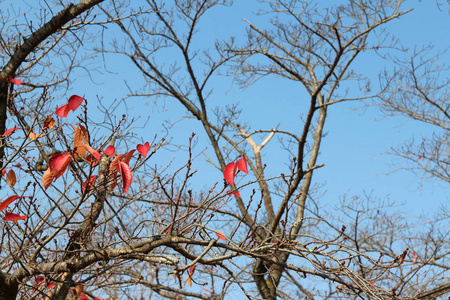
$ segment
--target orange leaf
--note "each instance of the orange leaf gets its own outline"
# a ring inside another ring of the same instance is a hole
[[[8,171],[6,178],[6,182],[12,189],[16,183],[16,177],[15,173],[12,169]]]
[[[75,294],[76,296],[80,296],[84,289],[83,285],[77,285],[75,288]]]
[[[149,142],[146,142],[144,145],[138,144],[137,147],[138,152],[145,158],[147,155],[150,148]]]
[[[37,134],[33,132],[35,131],[31,131],[28,135],[28,138],[33,141],[37,139],[38,138],[45,136],[45,134]]]
[[[190,287],[192,287],[192,283],[190,275],[188,273],[187,277],[186,282]]]
[[[47,289],[51,289],[55,287],[55,283],[49,283],[51,284],[47,285]]]
[[[118,166],[118,170],[121,175],[123,188],[123,192],[126,193],[127,193],[128,189],[131,185],[133,177],[132,178],[132,173],[130,168],[129,165],[124,162],[119,162]]]
[[[18,127],[13,127],[15,128],[11,128],[5,131],[2,136],[4,137],[9,135],[11,134],[18,129],[21,129]]]
[[[226,240],[226,238],[224,234],[222,232],[218,231],[216,232],[215,232],[218,238],[222,240]]]
[[[52,173],[49,167],[43,175],[42,179],[42,183],[45,189],[47,189],[52,183],[55,177],[53,171]]]
[[[194,273],[196,268],[196,264],[194,265],[189,268],[189,274],[191,277]]]
[[[17,214],[7,212],[6,214],[5,212],[5,220],[6,222],[10,221],[25,220],[27,217],[27,215],[21,216]]]
[[[6,172],[6,169],[2,169],[1,175],[2,177],[5,176]]]
[[[236,162],[237,168],[243,172],[248,174],[248,170],[246,158],[244,155],[243,157]]]
[[[416,257],[414,257],[413,261],[413,265],[415,265],[417,263],[418,259],[417,255]]]
[[[8,205],[17,199],[20,198],[19,196],[15,195],[13,196],[11,196],[5,200],[1,203],[0,204],[0,211],[4,210]]]
[[[56,123],[54,119],[55,118],[48,116],[50,117],[47,117],[44,121],[43,125],[42,130],[50,129],[54,127]]]
[[[225,167],[224,174],[224,179],[229,183],[232,185],[234,185],[234,179],[236,171],[236,163],[232,162],[231,162]]]
[[[86,128],[84,126],[80,125],[76,128],[72,125],[74,129],[74,147],[76,155],[83,158],[86,156],[86,149],[83,144],[88,144],[88,132]]]

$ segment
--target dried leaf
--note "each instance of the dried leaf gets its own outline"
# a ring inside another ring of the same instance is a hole
[[[12,189],[16,183],[16,176],[15,172],[11,169],[12,170],[9,170],[6,176],[6,182]]]
[[[236,163],[232,162],[231,162],[225,167],[224,174],[224,178],[229,184],[234,185],[234,179],[236,172]]]
[[[129,165],[131,159],[133,154],[134,154],[135,150],[134,149],[132,150],[127,153],[126,154],[124,160],[123,158],[123,162]]]
[[[80,157],[85,158],[86,154],[86,149],[83,144],[88,144],[88,132],[86,128],[84,126],[80,125],[76,128],[72,125],[74,129],[74,146],[76,157]]]
[[[42,179],[42,183],[45,189],[47,189],[52,183],[54,179],[54,175],[51,171],[49,167],[43,175]]]
[[[84,286],[82,285],[77,285],[75,288],[75,294],[76,296],[80,296],[82,293],[84,289]]]
[[[147,155],[149,151],[150,147],[149,142],[147,142],[143,145],[139,144],[137,145],[137,149],[140,154],[141,155],[145,158]]]
[[[27,217],[27,215],[21,216],[20,215],[8,212],[6,213],[5,214],[5,218],[4,218],[6,222],[10,221],[25,220]]]
[[[33,132],[35,131],[31,131],[28,135],[28,138],[33,141],[37,139],[38,138],[45,136],[45,134],[37,134]]]
[[[50,117],[47,117],[44,121],[43,125],[42,130],[51,129],[55,126],[56,122],[55,122],[54,118],[49,116]]]

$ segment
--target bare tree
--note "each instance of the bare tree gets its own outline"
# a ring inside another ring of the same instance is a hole
[[[401,10],[402,1],[351,1],[328,9],[303,1],[262,1],[261,6],[273,19],[271,28],[259,28],[248,21],[247,42],[242,45],[232,40],[216,44],[214,49],[202,49],[196,42],[200,21],[211,10],[231,3],[219,0],[185,0],[168,3],[148,0],[145,7],[119,1],[84,1],[64,8],[35,31],[32,23],[27,23],[31,33],[23,44],[15,34],[4,45],[4,100],[18,130],[2,130],[4,176],[12,195],[0,204],[1,209],[6,211],[0,235],[0,299],[101,299],[105,298],[224,299],[235,293],[250,299],[427,299],[446,290],[445,274],[448,270],[448,246],[443,225],[413,235],[414,225],[383,211],[393,203],[381,203],[372,197],[343,199],[342,206],[346,214],[339,216],[321,206],[313,185],[313,173],[323,166],[319,157],[329,107],[345,101],[357,101],[385,96],[391,85],[371,93],[363,75],[352,69],[354,60],[362,54],[385,46],[382,25],[408,12]],[[141,96],[170,99],[179,102],[203,128],[213,153],[203,152],[225,180],[223,184],[212,180],[204,191],[193,191],[190,184],[196,179],[194,137],[186,137],[184,164],[173,166],[168,161],[156,164],[152,161],[169,143],[156,137],[147,143],[133,133],[133,120],[121,115],[123,102],[98,103],[103,120],[92,118],[88,104],[96,101],[74,95],[54,113],[49,111],[53,102],[48,87],[70,81],[71,70],[77,65],[83,66],[77,55],[78,44],[63,39],[69,36],[82,43],[90,25],[113,26],[123,33],[107,45],[98,46],[104,54],[125,55],[142,74],[147,84],[139,91],[131,91],[130,97]],[[212,108],[210,101],[214,94],[212,80],[221,71],[234,74],[242,86],[248,86],[263,76],[279,76],[297,83],[308,94],[306,111],[297,113],[303,118],[297,133],[276,129],[253,128],[239,120],[239,107]],[[25,87],[39,95],[26,110],[25,90],[13,91],[14,78],[35,78],[45,57],[59,45],[67,51],[70,63],[63,76],[25,81]],[[276,137],[282,142],[288,167],[280,175],[267,172],[262,148],[271,146]],[[350,82],[357,82],[362,90],[354,94],[349,92]],[[105,19],[93,21],[91,7]],[[13,64],[6,59],[8,50],[19,61]],[[242,199],[240,192],[252,189],[249,199]]]

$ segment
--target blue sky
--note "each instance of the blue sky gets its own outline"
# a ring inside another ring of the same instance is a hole
[[[391,173],[401,162],[395,157],[383,153],[409,139],[432,135],[432,128],[403,118],[385,118],[374,108],[361,111],[362,103],[343,103],[330,108],[325,130],[327,135],[323,142],[319,163],[324,163],[325,167],[316,171],[316,182],[324,185],[320,203],[324,205],[336,205],[344,194],[357,195],[367,192],[381,198],[388,197],[398,203],[408,203],[404,209],[411,216],[417,216],[448,201],[448,188],[444,183],[431,181],[423,182],[413,174],[403,171]],[[214,80],[214,92],[211,102],[221,106],[237,102],[243,110],[242,117],[254,129],[270,129],[278,125],[280,129],[294,130],[300,126],[299,118],[302,104],[302,92],[298,85],[271,77],[263,80],[244,90],[232,84],[230,78],[221,77]],[[414,11],[388,24],[385,28],[399,38],[404,44],[411,47],[432,44],[441,50],[446,48],[450,39],[450,19],[447,11],[439,11],[433,1],[408,1],[405,8],[414,7]],[[247,29],[242,17],[263,27],[267,19],[256,16],[253,12],[261,5],[256,1],[236,1],[232,7],[225,8],[219,7],[213,8],[201,22],[197,46],[212,46],[216,38],[222,39],[232,35],[239,37]],[[136,86],[141,85],[140,76],[130,66],[130,60],[116,55],[105,57],[108,70],[117,74],[104,73],[95,79],[101,84],[95,84],[81,72],[71,89],[72,93],[85,94],[90,100],[98,96],[105,100],[123,97],[127,92],[124,82]],[[138,116],[144,111],[150,115],[150,121],[145,129],[135,131],[137,136],[141,135],[143,140],[151,140],[155,134],[162,135],[164,131],[160,125],[166,120],[174,122],[187,113],[177,102],[158,100],[156,105],[153,99],[134,98],[126,100],[129,116]],[[195,149],[197,153],[210,148],[205,142],[205,135],[193,120],[183,120],[172,128],[170,133],[176,143],[185,143],[193,130],[197,132],[198,144]],[[199,157],[194,165],[199,171],[197,175],[201,184],[194,184],[195,189],[212,186],[216,181],[222,182],[222,176],[203,161],[203,157]],[[265,149],[266,161],[272,176],[279,175],[287,162],[280,160],[280,151],[275,140]],[[372,78],[375,86],[377,82],[376,76],[385,62],[374,56],[366,55],[358,61],[354,68],[362,70]],[[170,161],[175,155],[181,164],[186,157],[179,153],[169,152],[160,156],[158,163],[162,165],[164,160]],[[107,35],[117,35],[116,29],[107,29]]]

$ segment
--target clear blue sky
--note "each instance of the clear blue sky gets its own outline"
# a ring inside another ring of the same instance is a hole
[[[325,129],[328,134],[324,140],[319,163],[325,163],[325,167],[316,171],[315,182],[326,184],[323,188],[324,195],[320,200],[320,204],[337,204],[344,194],[360,195],[365,191],[381,198],[389,197],[397,203],[404,202],[408,205],[402,209],[410,216],[417,216],[423,211],[427,212],[448,202],[448,188],[444,183],[429,181],[424,182],[409,172],[401,171],[385,175],[395,169],[394,165],[403,163],[397,158],[382,153],[414,137],[428,136],[432,134],[432,128],[401,118],[384,118],[375,108],[364,111],[354,109],[363,106],[359,103],[345,103],[330,108],[329,117]],[[213,104],[222,106],[238,102],[243,110],[243,118],[255,129],[270,129],[280,123],[280,129],[293,130],[300,127],[299,121],[301,92],[297,85],[271,77],[263,80],[243,91],[236,86],[232,86],[228,78],[218,78],[213,82],[216,83]],[[450,40],[450,20],[447,6],[443,6],[444,11],[440,11],[433,1],[408,1],[405,8],[414,7],[414,11],[388,24],[386,28],[408,46],[434,44],[438,50],[446,49]],[[260,6],[256,0],[236,1],[233,7],[227,8],[216,7],[202,21],[198,38],[198,45],[213,45],[215,38],[221,39],[232,35],[239,36],[245,31],[246,25],[242,17],[263,27],[265,21],[254,14],[255,10]],[[80,77],[72,88],[73,93],[85,94],[89,98],[94,99],[97,95],[105,99],[121,98],[127,93],[124,80],[138,87],[140,76],[131,69],[129,60],[122,57],[107,58],[108,69],[118,74],[105,74],[95,79],[102,84],[94,85],[89,78]],[[166,101],[163,105],[161,99],[156,106],[151,99],[132,99],[127,101],[130,115],[137,116],[144,111],[152,116],[146,128],[140,132],[144,140],[151,140],[154,134],[163,134],[161,124],[164,120],[177,121],[181,115],[186,115],[185,110],[177,103]],[[170,133],[176,142],[183,143],[193,130],[198,133],[197,153],[210,146],[204,143],[205,135],[193,120],[184,120],[173,127]],[[221,174],[208,167],[200,156],[194,165],[198,170],[196,188],[208,187],[222,180]],[[267,164],[272,176],[279,175],[287,162],[280,160],[280,152],[275,140],[265,150]],[[356,66],[358,70],[366,69],[376,86],[377,80],[376,75],[381,68],[377,61],[366,55],[367,59],[358,61]],[[179,153],[169,153],[165,156],[161,155],[157,164],[163,165],[164,159],[170,160]],[[116,34],[115,29],[108,29],[108,34]],[[178,161],[182,163],[186,157],[181,155]]]

